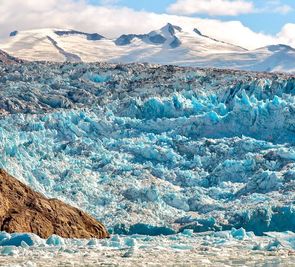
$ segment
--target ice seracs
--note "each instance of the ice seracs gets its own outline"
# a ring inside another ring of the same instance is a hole
[[[227,230],[241,227],[258,235],[268,231],[295,231],[294,224],[284,223],[287,216],[291,222],[295,217],[294,204],[294,100],[295,84],[293,75],[189,68],[143,64],[134,64],[80,63],[68,64],[25,62],[21,64],[0,65],[1,78],[0,107],[0,166],[31,185],[34,189],[50,196],[60,198],[87,211],[106,224],[116,234],[169,234],[188,229],[198,232]]]

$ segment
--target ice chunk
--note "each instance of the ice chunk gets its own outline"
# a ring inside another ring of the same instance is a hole
[[[176,195],[178,194],[169,194],[164,196],[164,201],[169,205],[178,209],[184,210],[185,211],[189,211],[190,209],[189,204],[188,206],[187,200],[183,198],[178,198],[180,197]]]
[[[90,239],[87,244],[87,246],[97,246],[99,243],[97,239]]]
[[[7,256],[12,256],[16,254],[17,253],[16,248],[15,246],[6,246],[2,248],[0,246],[0,255]]]
[[[126,228],[126,226],[124,225],[119,225],[115,227],[114,228],[114,233],[120,234],[135,235],[135,234],[144,235],[156,236],[159,235],[171,235],[176,233],[176,231],[168,227],[162,226],[155,226],[147,224],[141,223],[137,223],[139,224],[136,224]]]
[[[9,233],[3,231],[1,232],[0,233],[0,245],[3,241],[8,240],[12,237],[11,236]]]
[[[85,75],[87,76],[86,77],[93,82],[98,83],[102,83],[106,82],[111,78],[107,76],[103,76],[98,74],[89,73]]]
[[[242,228],[238,229],[233,228],[231,231],[231,235],[236,239],[241,240],[245,239],[247,237],[247,233],[246,233],[245,229]]]
[[[266,232],[265,234],[270,237],[274,238],[278,241],[275,243],[281,243],[279,244],[287,248],[294,249],[295,249],[295,233],[290,231],[285,231],[287,232]]]
[[[65,243],[63,238],[59,236],[55,235],[50,236],[46,241],[47,246],[48,245],[57,246],[63,246]]]
[[[181,250],[191,250],[195,247],[188,245],[178,244],[174,244],[170,246],[174,249]]]
[[[192,236],[194,232],[193,229],[184,229],[182,232],[183,235],[188,236]]]
[[[133,238],[130,238],[128,237],[124,239],[124,242],[126,246],[133,247],[137,245],[136,242],[137,241]]]
[[[11,234],[10,238],[6,238],[4,239],[0,242],[0,246],[17,246],[15,247],[21,246],[24,242],[29,246],[33,246],[42,244],[44,242],[41,238],[34,234],[32,234],[26,233],[22,234],[14,233],[16,234]]]

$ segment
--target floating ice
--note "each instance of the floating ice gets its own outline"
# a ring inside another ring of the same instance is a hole
[[[49,245],[56,246],[60,246],[64,245],[64,241],[62,237],[61,239],[61,237],[56,235],[54,235],[50,236],[46,241],[46,244]]]
[[[17,247],[21,246],[24,247],[29,246],[33,246],[40,245],[44,243],[42,239],[36,235],[35,234],[27,233],[22,234],[20,233],[8,234],[4,232],[1,232],[1,237],[0,246],[13,246]]]
[[[0,246],[0,255],[5,256],[12,256],[16,254],[16,251],[15,246],[5,246],[1,248]]]
[[[159,235],[153,237],[142,235],[133,235],[129,236],[119,235],[114,235],[109,239],[93,239],[89,240],[81,239],[59,239],[63,241],[62,247],[60,241],[48,245],[44,239],[39,245],[29,246],[0,246],[0,254],[1,266],[17,266],[20,262],[26,266],[51,266],[72,264],[95,265],[100,265],[107,261],[108,263],[119,264],[126,261],[142,265],[147,265],[161,262],[165,265],[171,262],[172,266],[180,257],[181,262],[189,264],[193,261],[207,263],[211,262],[214,266],[220,263],[224,265],[234,261],[242,263],[246,266],[251,266],[249,262],[249,256],[251,259],[251,264],[274,263],[281,265],[288,264],[294,260],[290,251],[292,247],[294,239],[294,234],[290,232],[281,233],[275,232],[267,233],[267,236],[257,237],[253,233],[247,232],[243,229],[233,229],[230,231],[208,232],[195,234],[190,230],[186,229],[182,233],[167,236]],[[51,239],[56,241],[56,237]],[[256,250],[260,250],[258,254]]]
[[[276,232],[267,232],[266,235],[268,236],[276,239],[276,243],[279,243],[281,246],[292,249],[295,249],[295,233],[293,232],[288,231],[286,232],[280,232],[282,233]]]
[[[193,234],[193,230],[191,229],[184,229],[182,233],[183,235],[188,236],[192,236]]]
[[[233,228],[231,231],[231,235],[235,238],[239,240],[242,240],[246,238],[247,237],[247,233],[246,233],[245,229],[242,228],[238,229]]]

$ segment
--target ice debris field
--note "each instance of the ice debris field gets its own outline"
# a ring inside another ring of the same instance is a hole
[[[0,167],[48,197],[55,197],[83,209],[104,223],[113,235],[111,240],[98,242],[98,246],[116,247],[121,249],[137,242],[142,243],[139,247],[163,245],[162,249],[189,250],[204,245],[213,247],[217,244],[232,247],[240,246],[252,250],[270,251],[281,248],[294,251],[295,247],[295,128],[295,77],[285,74],[261,73],[139,64],[122,65],[118,64],[54,63],[31,62],[19,64],[0,64]],[[6,236],[1,233],[0,246],[19,246],[12,249],[2,247],[1,254],[22,252],[28,244],[27,237],[19,242],[18,237]],[[62,240],[45,241],[35,247],[50,246],[47,242],[66,242]],[[69,246],[80,246],[72,240]]]
[[[154,236],[135,235],[127,236],[113,235],[111,239],[103,240],[92,240],[63,239],[57,236],[53,236],[44,241],[34,234],[8,234],[0,231],[0,266],[28,266],[32,267],[39,266],[164,266],[259,266],[294,266],[295,256],[294,252],[290,249],[290,245],[295,238],[290,232],[282,233],[269,232],[267,237],[255,237],[253,233],[234,229],[230,231],[211,232],[201,233],[194,233],[191,229],[175,235],[152,237]],[[289,246],[289,250],[285,249]]]

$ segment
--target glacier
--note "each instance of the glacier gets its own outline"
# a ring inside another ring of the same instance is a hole
[[[0,64],[0,166],[33,188],[49,197],[58,198],[85,210],[107,225],[111,233],[130,236],[139,234],[151,236],[199,233],[210,231],[218,232],[229,231],[232,235],[242,239],[246,232],[252,232],[258,237],[267,232],[278,232],[295,231],[295,77],[291,75],[210,69],[188,68],[147,64],[68,63],[26,62],[21,64]],[[49,242],[59,242],[53,239]]]

